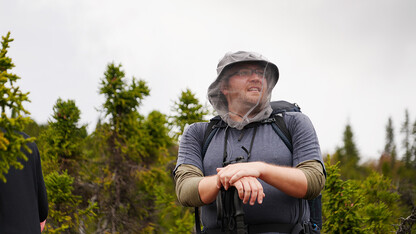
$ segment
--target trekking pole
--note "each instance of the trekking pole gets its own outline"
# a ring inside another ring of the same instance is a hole
[[[236,228],[237,234],[246,234],[248,233],[247,228],[244,222],[244,213],[242,200],[239,198],[237,189],[234,188],[233,201],[234,208],[235,212],[234,216],[235,218]]]

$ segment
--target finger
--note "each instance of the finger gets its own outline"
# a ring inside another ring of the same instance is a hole
[[[231,183],[230,184],[230,179],[233,175],[235,173],[234,170],[230,170],[224,169],[218,173],[218,175],[220,178],[222,184],[226,190],[229,188]]]
[[[240,180],[243,185],[244,192],[243,203],[246,204],[249,200],[251,193],[251,188],[248,181],[247,182],[247,178],[243,178]]]
[[[243,186],[241,182],[242,181],[238,181],[234,184],[233,185],[236,189],[238,193],[240,199],[243,200],[244,196],[244,191]]]
[[[257,202],[260,204],[262,204],[263,200],[265,196],[263,187],[260,182],[256,179],[254,180],[254,184],[255,182],[257,189],[258,187]]]
[[[216,185],[219,190],[222,186],[222,184],[219,176],[217,174],[216,179],[217,184]]]
[[[237,181],[243,177],[244,177],[244,173],[241,171],[236,171],[230,178],[229,182],[232,184],[233,183]]]
[[[229,190],[228,189],[230,186],[229,180],[227,176],[220,176],[220,179],[221,183],[225,190]]]
[[[226,175],[230,178],[229,181],[231,184],[243,177],[256,177],[256,178],[260,176],[259,172],[256,170],[250,169],[243,165],[235,165],[237,166],[223,171],[221,171],[222,175]]]
[[[221,173],[223,169],[224,168],[219,168],[215,169],[219,172],[217,172],[217,186],[218,188],[225,187],[223,188],[227,189],[226,186],[226,179],[224,175],[221,174],[223,173]]]
[[[255,182],[257,182],[257,179],[251,178],[250,178],[248,182],[251,189],[250,205],[254,205],[256,200],[257,198],[258,200],[259,189],[259,185]]]

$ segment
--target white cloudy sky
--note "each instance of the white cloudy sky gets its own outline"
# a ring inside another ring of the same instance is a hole
[[[52,114],[52,108],[58,97],[75,100],[82,113],[82,123],[87,123],[93,128],[100,114],[97,110],[105,99],[98,92],[98,85],[109,62],[121,63],[129,79],[133,76],[146,81],[151,89],[151,96],[146,98],[140,110],[144,115],[155,109],[169,115],[173,103],[184,89],[190,88],[202,102],[206,102],[206,88],[215,79],[217,62],[227,51],[246,50],[261,52],[279,67],[281,76],[272,96],[273,100],[285,99],[299,104],[315,125],[323,152],[332,153],[342,142],[342,134],[346,124],[351,123],[360,153],[364,159],[377,159],[385,144],[385,126],[390,115],[393,119],[396,132],[396,143],[400,144],[399,128],[404,119],[404,110],[408,108],[412,122],[416,121],[416,78],[416,1],[408,0],[318,0],[314,1],[286,0],[261,0],[257,1],[239,0],[156,0],[152,1],[66,0],[0,0],[0,33],[3,37],[9,30],[14,39],[9,52],[16,66],[12,71],[21,77],[19,84],[23,91],[29,91],[31,103],[27,103],[26,107],[37,122],[46,122]]]

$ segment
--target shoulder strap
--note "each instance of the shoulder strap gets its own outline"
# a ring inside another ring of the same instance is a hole
[[[312,224],[313,225],[317,225],[321,231],[322,227],[322,199],[322,194],[319,195],[319,196],[311,200],[308,200],[308,202],[310,209],[310,220]],[[313,228],[317,228],[314,226],[313,226]]]
[[[195,224],[196,232],[197,234],[201,234],[202,233],[201,230],[200,220],[199,213],[199,207],[195,207],[195,216],[194,214],[195,218]]]
[[[303,203],[303,199],[298,199],[299,201],[299,211],[298,220],[291,232],[291,234],[308,233],[310,233],[305,231],[304,224],[302,220],[302,218],[304,211]]]
[[[282,140],[287,147],[290,151],[292,154],[293,152],[292,138],[288,129],[287,128],[283,118],[283,114],[276,114],[272,117],[274,118],[274,122],[271,123],[273,129]]]
[[[219,116],[215,116],[215,117],[211,119],[205,131],[202,147],[202,159],[204,158],[208,147],[213,137],[218,130],[218,127],[215,126],[221,121],[221,118]]]
[[[274,101],[270,102],[270,105],[273,110],[273,114],[285,112],[301,112],[301,109],[298,104],[294,103],[292,103],[282,100],[278,101]]]
[[[273,110],[271,118],[272,116],[272,121],[270,121],[274,130],[277,134],[282,140],[290,151],[292,154],[293,152],[292,137],[288,129],[287,128],[283,118],[284,118],[284,114],[287,112],[301,112],[301,108],[295,103],[292,103],[282,100],[278,101],[269,102]]]

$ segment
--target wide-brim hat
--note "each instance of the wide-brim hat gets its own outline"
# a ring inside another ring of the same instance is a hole
[[[217,66],[217,79],[213,82],[215,83],[219,82],[227,69],[228,68],[233,65],[238,63],[247,62],[258,62],[263,64],[266,68],[271,70],[272,74],[272,78],[273,80],[271,84],[272,88],[274,87],[277,82],[279,78],[279,72],[278,68],[274,63],[270,62],[267,58],[256,52],[239,51],[237,52],[230,52],[226,54],[225,55],[219,62]]]

